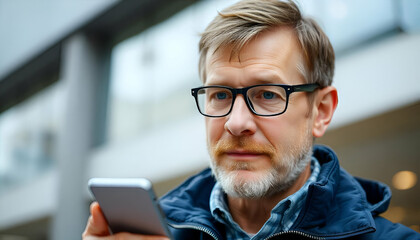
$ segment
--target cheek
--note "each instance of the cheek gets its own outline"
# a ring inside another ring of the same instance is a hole
[[[287,140],[291,140],[292,139],[291,134],[291,126],[290,126],[283,121],[268,121],[261,125],[260,124],[260,128],[264,135],[267,140],[278,150],[282,150],[284,145],[285,145]]]
[[[206,118],[206,126],[207,140],[208,144],[210,144],[212,145],[220,139],[223,134],[224,130],[224,125],[225,121],[223,121],[223,118]]]
[[[277,119],[267,119],[264,123],[260,125],[260,128],[263,133],[265,137],[278,151],[282,152],[287,151],[295,146],[299,143],[305,128],[304,127],[304,123],[301,118],[288,118],[285,114],[284,116],[280,115]]]

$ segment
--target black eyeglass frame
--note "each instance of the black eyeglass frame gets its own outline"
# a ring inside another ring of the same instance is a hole
[[[207,117],[224,117],[230,114],[233,108],[234,103],[237,95],[241,93],[244,97],[247,106],[250,111],[254,114],[258,116],[268,117],[280,115],[284,113],[287,110],[289,98],[289,95],[294,92],[313,92],[319,88],[321,88],[320,84],[314,83],[312,84],[289,85],[281,84],[264,84],[254,85],[242,88],[234,88],[226,86],[221,85],[201,86],[203,87],[192,88],[191,91],[192,96],[195,98],[196,104],[198,109],[201,114]],[[252,88],[260,86],[276,86],[284,88],[286,92],[286,102],[284,110],[281,112],[273,114],[260,114],[256,113],[252,106],[252,104],[249,99],[247,95],[247,91]],[[215,115],[209,115],[202,112],[199,105],[198,96],[198,92],[202,89],[211,88],[214,87],[223,88],[231,91],[232,95],[232,101],[231,106],[229,110],[226,114],[214,116]]]

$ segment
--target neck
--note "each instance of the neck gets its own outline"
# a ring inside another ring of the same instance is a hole
[[[293,194],[299,190],[305,183],[309,177],[311,173],[310,166],[310,162],[305,169],[296,180],[292,186],[284,191],[271,195],[267,197],[256,199],[236,198],[229,196],[227,197],[230,211],[235,222],[238,223],[241,228],[248,233],[257,233],[269,218],[271,214],[271,210],[282,200]]]

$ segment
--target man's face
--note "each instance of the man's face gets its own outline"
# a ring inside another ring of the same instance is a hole
[[[312,144],[312,116],[307,95],[301,92],[296,92],[290,95],[287,111],[281,115],[272,117],[263,117],[254,115],[247,107],[242,95],[237,96],[231,113],[227,117],[213,118],[206,118],[207,141],[210,154],[212,158],[211,164],[213,172],[227,194],[236,197],[255,198],[267,196],[288,188],[306,167],[310,159]],[[278,84],[304,84],[305,82],[297,67],[303,58],[293,30],[281,27],[263,33],[244,47],[237,56],[231,57],[231,49],[228,47],[220,49],[213,54],[208,56],[206,64],[207,72],[207,79],[205,85],[222,85],[239,88],[257,84],[273,83]]]

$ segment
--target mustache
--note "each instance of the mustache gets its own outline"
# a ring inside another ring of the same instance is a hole
[[[239,150],[253,153],[266,155],[270,157],[270,158],[276,154],[276,148],[270,144],[264,144],[258,143],[249,138],[245,137],[241,137],[237,138],[220,139],[211,149],[212,152],[215,158],[219,157],[227,152],[240,149]]]

